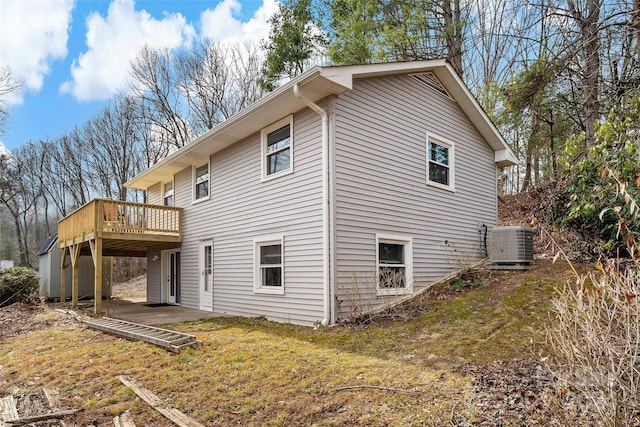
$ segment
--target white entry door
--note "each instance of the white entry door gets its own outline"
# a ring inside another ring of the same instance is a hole
[[[176,250],[169,250],[167,251],[163,251],[162,256],[163,260],[162,269],[163,284],[162,295],[162,302],[172,304],[180,304],[180,251]]]
[[[210,241],[204,241],[200,243],[200,259],[199,263],[200,271],[200,310],[213,311],[213,243]]]

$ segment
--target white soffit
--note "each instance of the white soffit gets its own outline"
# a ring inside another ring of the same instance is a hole
[[[452,99],[456,102],[496,153],[496,163],[500,166],[508,166],[517,163],[517,158],[492,122],[469,90],[445,59],[420,61],[327,67],[315,67],[305,72],[225,121],[130,180],[125,185],[130,188],[145,189],[160,182],[169,182],[174,174],[188,167],[200,165],[211,155],[253,134],[257,133],[263,128],[289,114],[294,113],[306,107],[302,100],[294,96],[292,89],[295,83],[301,88],[306,97],[316,102],[330,95],[336,95],[352,89],[353,79],[376,77],[403,73],[407,74],[430,73],[437,79]]]
[[[315,102],[333,94],[339,94],[351,88],[350,76],[322,76],[320,67],[316,67],[302,74],[202,135],[187,145],[171,154],[145,171],[133,178],[125,184],[128,188],[146,189],[155,184],[172,180],[174,174],[188,167],[201,165],[211,155],[241,140],[259,132],[263,128],[289,114],[294,113],[306,107],[303,101],[295,96],[292,89],[295,82],[299,85],[307,98]]]

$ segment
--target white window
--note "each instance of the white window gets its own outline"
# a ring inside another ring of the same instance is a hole
[[[171,182],[164,183],[163,186],[163,196],[164,206],[174,206],[174,194],[173,181],[169,181]]]
[[[198,167],[193,167],[193,201],[197,201],[207,199],[209,198],[209,163],[207,163],[202,165]]]
[[[263,180],[293,172],[293,115],[286,118],[275,123],[261,131],[262,151],[262,176]]]
[[[377,278],[377,287],[378,295],[395,295],[411,293],[413,285],[413,268],[412,241],[411,237],[382,235],[376,235]]]
[[[451,190],[454,190],[454,144],[438,137],[427,135],[427,183],[439,187]]]
[[[255,265],[254,278],[254,292],[259,293],[284,294],[284,267],[283,244],[283,236],[277,236],[254,241],[254,261]]]

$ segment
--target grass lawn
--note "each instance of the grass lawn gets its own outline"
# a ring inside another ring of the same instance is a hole
[[[406,320],[382,320],[366,325],[338,326],[319,330],[269,322],[262,319],[222,318],[199,322],[169,325],[173,329],[194,334],[205,343],[203,347],[184,351],[177,355],[145,343],[127,341],[68,322],[59,322],[60,313],[49,308],[32,318],[43,327],[0,340],[0,396],[13,392],[27,392],[41,386],[58,387],[66,407],[83,409],[73,420],[78,424],[112,425],[111,418],[129,410],[137,425],[171,425],[118,381],[117,375],[127,375],[166,400],[171,405],[206,425],[250,425],[263,426],[314,425],[363,425],[382,426],[449,425],[456,413],[471,421],[475,416],[471,379],[461,367],[466,364],[486,365],[496,361],[534,357],[537,334],[548,318],[549,302],[555,287],[566,282],[568,268],[565,264],[539,260],[534,270],[523,272],[505,271],[493,272],[486,286],[454,292],[444,285],[431,290],[423,300],[420,309]]]

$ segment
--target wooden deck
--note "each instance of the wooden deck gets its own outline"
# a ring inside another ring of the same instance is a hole
[[[94,199],[59,221],[58,226],[58,243],[60,248],[68,247],[98,238],[121,241],[111,246],[127,249],[141,246],[134,243],[127,244],[126,241],[151,242],[182,242],[182,209],[173,207],[153,205],[103,199]]]
[[[170,247],[179,245],[182,240],[182,208],[103,199],[94,199],[58,222],[58,246],[62,249],[61,266],[62,272],[61,281],[61,301],[66,298],[65,270],[70,264],[73,268],[72,283],[72,305],[77,307],[78,260],[81,254],[91,255],[94,263],[95,271],[95,312],[101,313],[102,281],[102,256],[124,256],[145,257],[149,247]]]

